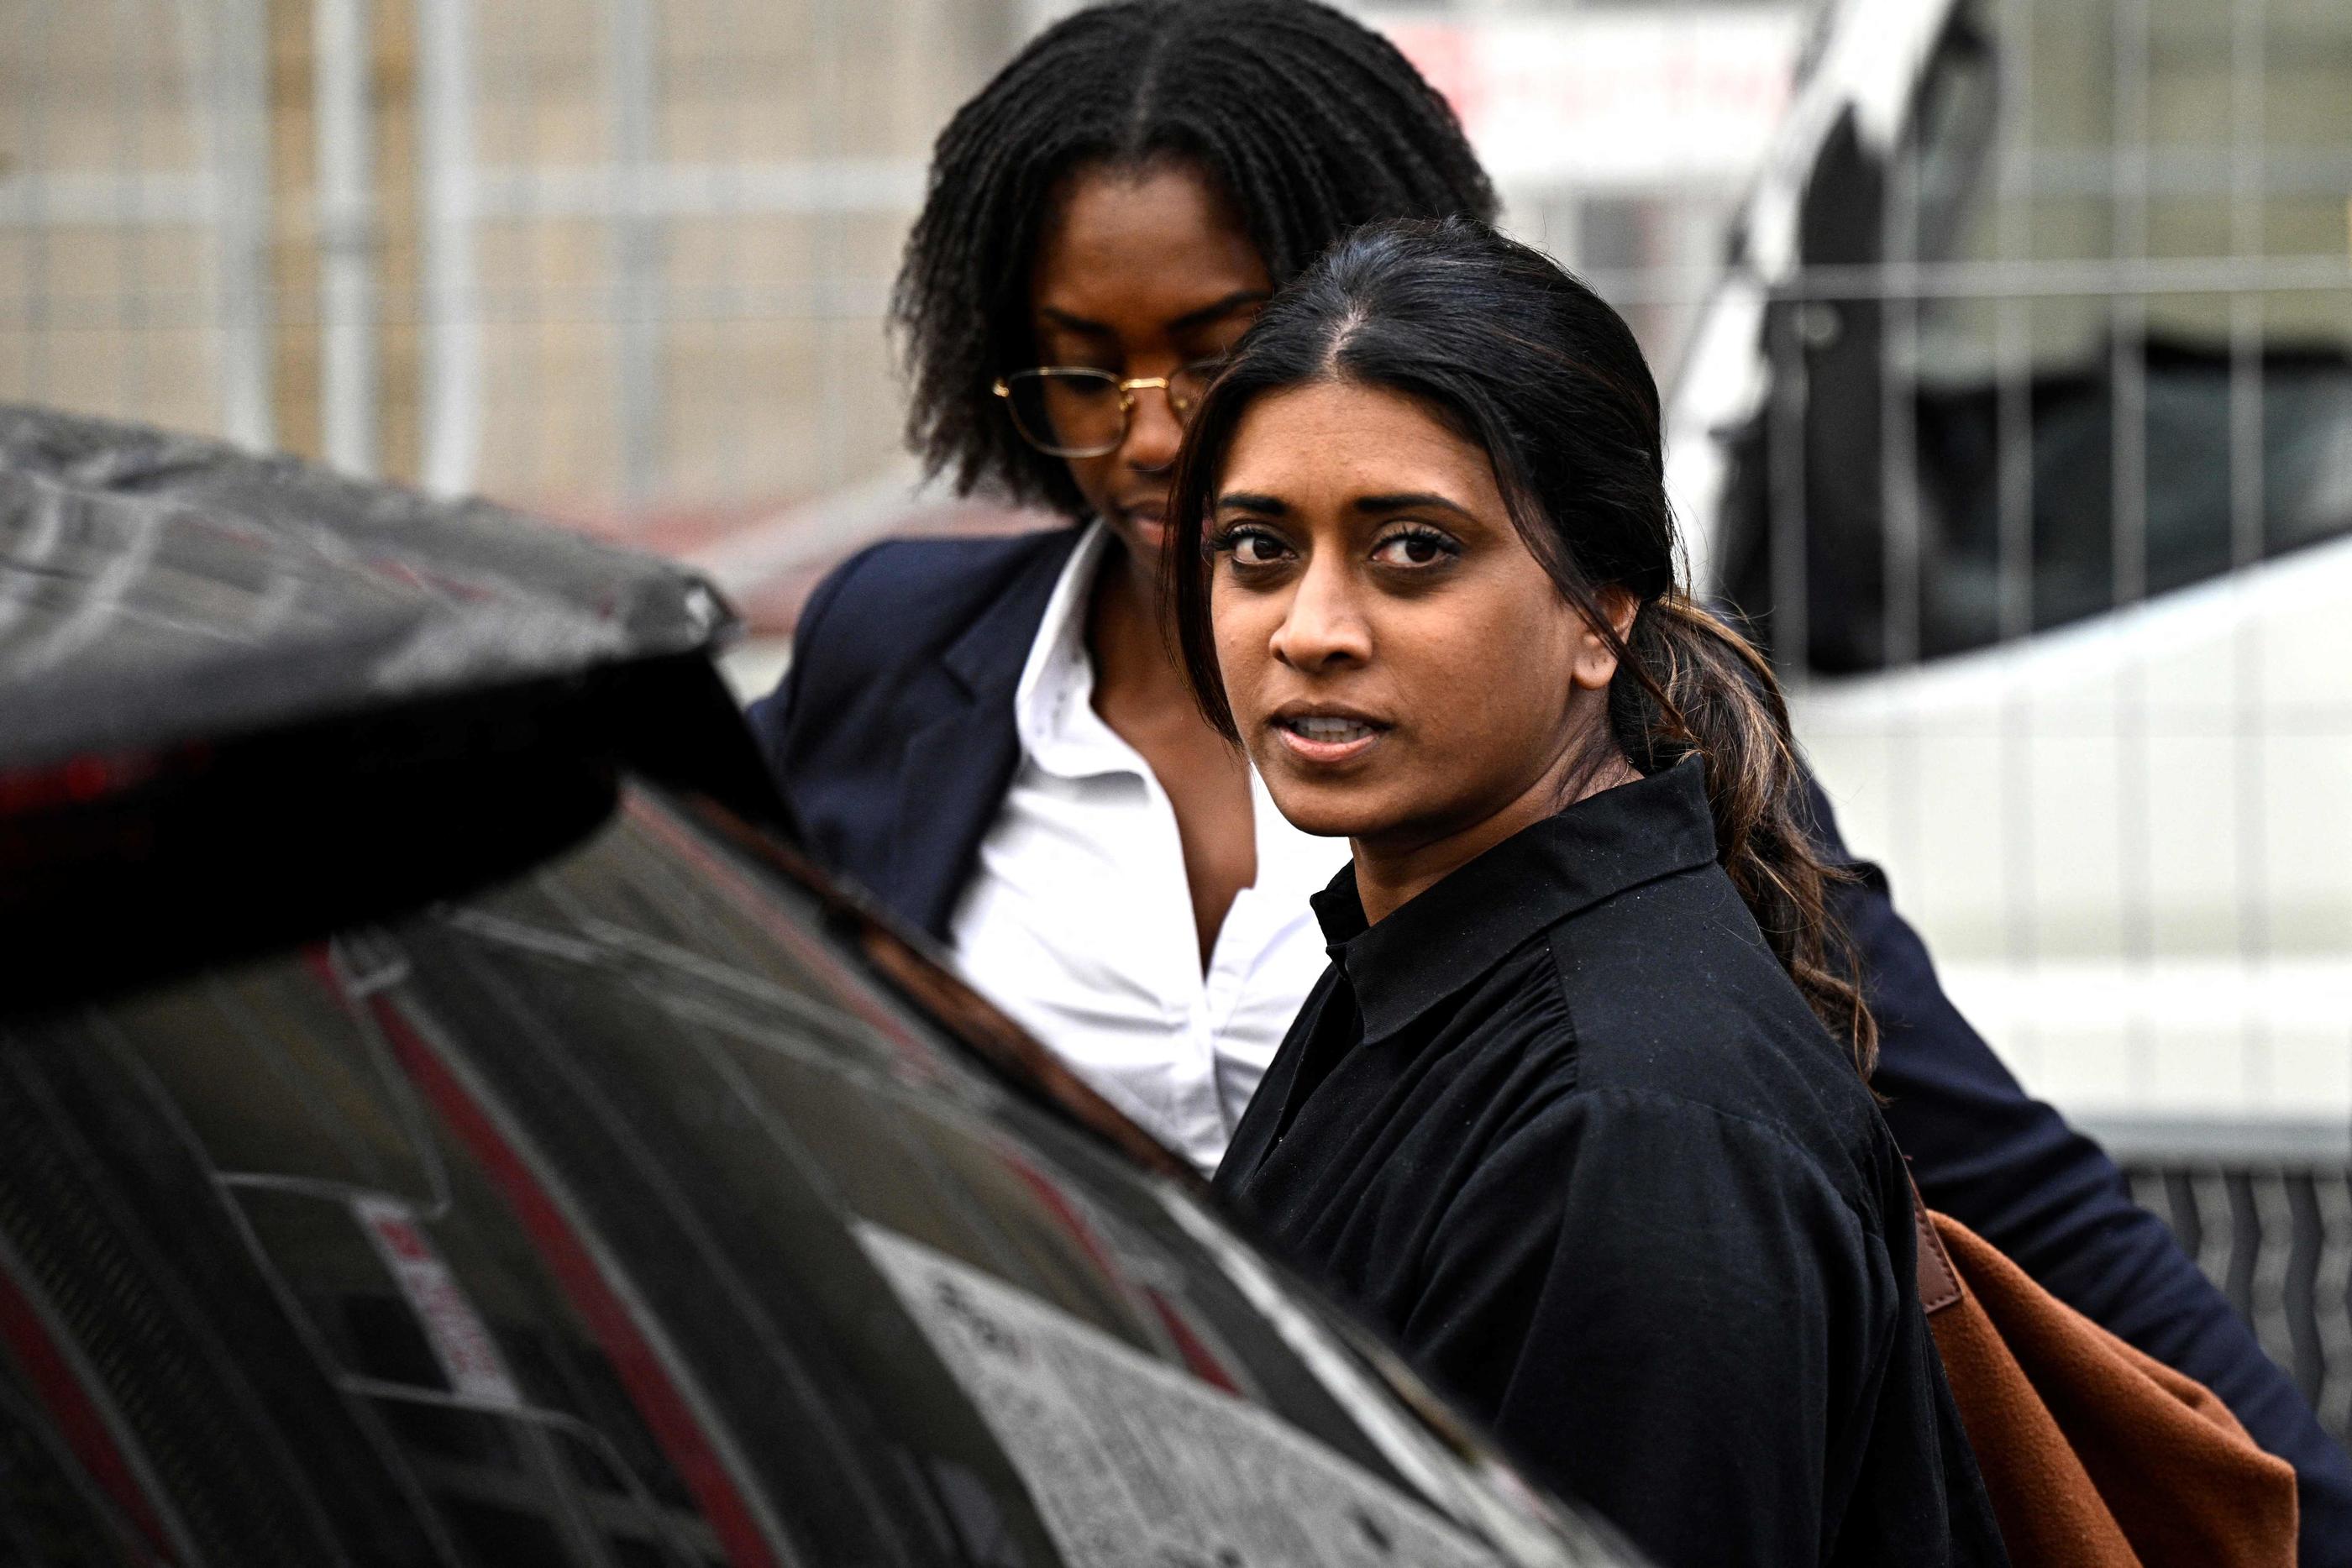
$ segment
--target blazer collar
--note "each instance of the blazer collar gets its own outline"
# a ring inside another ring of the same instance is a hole
[[[965,630],[948,644],[939,663],[963,697],[910,731],[897,774],[887,898],[891,905],[937,939],[946,940],[953,909],[1018,766],[1020,747],[1013,714],[1013,695],[1056,580],[1085,530],[1078,525],[1049,538]]]
[[[1055,588],[1066,563],[1085,536],[1089,524],[1078,523],[1050,536],[1010,580],[1002,592],[945,648],[941,666],[972,696],[994,695],[1000,689],[1008,694],[1019,678]]]

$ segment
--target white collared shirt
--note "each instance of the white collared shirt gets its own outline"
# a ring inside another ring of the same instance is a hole
[[[1088,600],[1108,536],[1099,521],[1084,535],[1058,580],[1016,688],[1013,709],[1023,758],[950,923],[950,942],[965,977],[1034,1034],[1115,1105],[1203,1170],[1213,1170],[1285,1033],[1327,962],[1324,939],[1308,903],[1349,858],[1345,841],[1306,836],[1283,819],[1252,771],[1257,879],[1233,901],[1204,973],[1174,808],[1146,761],[1093,710],[1094,671],[1085,640]]]

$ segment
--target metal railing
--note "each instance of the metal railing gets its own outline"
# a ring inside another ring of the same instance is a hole
[[[2288,1372],[2332,1436],[2352,1438],[2352,1160],[2347,1159],[2347,1130],[2339,1125],[2265,1124],[2249,1126],[2181,1124],[2132,1128],[2126,1137],[2108,1133],[2137,1200],[2166,1220],[2182,1247],[2252,1327],[2267,1355]]]

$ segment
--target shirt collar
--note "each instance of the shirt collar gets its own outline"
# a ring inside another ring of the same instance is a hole
[[[1654,775],[1594,794],[1480,854],[1373,925],[1367,925],[1350,863],[1312,902],[1331,953],[1356,995],[1368,1042],[1393,1033],[1474,982],[1528,938],[1572,914],[1643,883],[1715,862],[1716,841],[1702,766],[1693,758]]]
[[[1116,737],[1091,710],[1094,672],[1085,640],[1087,613],[1093,584],[1108,544],[1108,526],[1098,519],[1088,525],[1064,566],[1048,600],[1013,694],[1013,723],[1024,754],[1046,772],[1078,779],[1130,767]]]

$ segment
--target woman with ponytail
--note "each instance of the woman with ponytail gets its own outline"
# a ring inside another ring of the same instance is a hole
[[[1785,714],[1767,664],[1681,588],[1653,380],[1626,326],[1593,294],[1537,254],[1463,220],[1373,226],[1345,240],[1269,303],[1198,409],[1171,492],[1170,580],[1185,662],[1207,720],[1244,747],[1279,811],[1304,831],[1348,840],[1351,862],[1314,901],[1331,958],[1243,1119],[1215,1181],[1297,1260],[1389,1331],[1424,1374],[1486,1419],[1538,1478],[1597,1508],[1664,1566],[2000,1563],[2003,1552],[1916,1297],[1907,1176],[1865,1082],[1875,1035],[1825,902],[1833,874],[1813,850]]]

